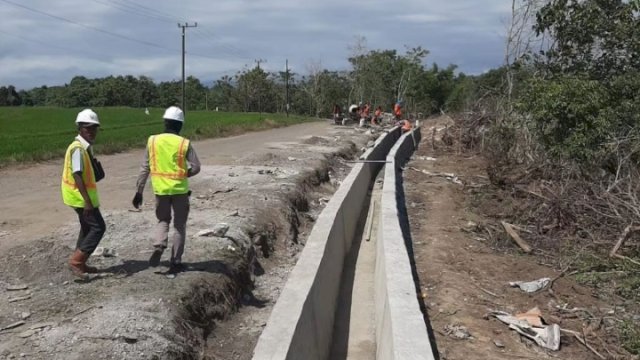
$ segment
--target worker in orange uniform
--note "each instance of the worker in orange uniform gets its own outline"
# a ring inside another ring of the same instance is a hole
[[[401,120],[401,128],[402,132],[407,132],[412,130],[413,126],[411,122],[409,120],[405,119],[406,120]]]
[[[402,102],[399,101],[395,104],[394,109],[394,115],[396,120],[401,120],[402,118]]]
[[[334,104],[333,111],[333,120],[336,125],[341,123],[342,117],[341,108],[338,104]]]
[[[98,273],[97,268],[85,265],[88,259],[100,242],[106,230],[106,226],[99,209],[99,198],[96,183],[104,177],[104,172],[101,165],[93,156],[92,144],[94,143],[100,124],[97,114],[88,108],[78,113],[75,122],[78,129],[78,135],[66,150],[62,175],[61,190],[64,204],[72,207],[78,216],[80,224],[80,230],[75,250],[69,261],[69,267],[73,274],[82,278],[86,278],[87,274]]]
[[[365,117],[363,118],[368,119],[370,116],[371,106],[369,102],[367,103],[366,103],[362,112],[362,117]]]
[[[410,121],[406,119],[402,120],[400,120],[395,123],[395,126],[401,127],[401,131],[404,132],[406,132],[411,131],[411,130],[413,127]]]
[[[376,125],[380,125],[381,122],[382,110],[381,106],[378,106],[375,111],[372,120],[372,124]]]
[[[175,230],[173,236],[169,271],[166,276],[173,279],[176,274],[187,269],[182,262],[186,236],[186,225],[190,207],[189,202],[190,191],[188,178],[198,174],[201,166],[196,153],[189,140],[179,135],[184,122],[184,112],[177,107],[173,106],[167,108],[163,116],[165,129],[164,133],[150,136],[148,140],[145,155],[137,181],[137,191],[132,202],[134,208],[139,208],[142,203],[142,195],[149,173],[151,177],[151,183],[156,197],[155,211],[158,222],[153,242],[154,250],[149,260],[149,265],[153,267],[158,266],[162,255],[168,243],[168,235],[173,212],[173,226]]]

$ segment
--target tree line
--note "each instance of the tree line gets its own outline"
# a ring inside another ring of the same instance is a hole
[[[349,59],[350,69],[339,71],[325,69],[319,62],[307,64],[305,73],[289,72],[269,72],[259,67],[244,68],[232,76],[224,76],[208,85],[190,75],[186,80],[186,108],[194,110],[213,110],[241,112],[286,112],[314,116],[329,116],[335,103],[344,108],[353,103],[370,102],[389,111],[396,101],[402,100],[409,112],[429,114],[441,111],[462,109],[477,87],[477,78],[456,72],[456,65],[441,67],[434,63],[427,67],[425,59],[429,52],[419,47],[410,49],[402,55],[395,50],[367,50],[362,44],[365,39],[361,39]],[[57,86],[44,86],[18,91],[12,85],[0,87],[0,106],[102,107],[107,106],[148,107],[163,107],[181,104],[181,81],[177,80],[156,83],[150,77],[125,75],[90,79],[83,76],[74,76],[68,84]]]

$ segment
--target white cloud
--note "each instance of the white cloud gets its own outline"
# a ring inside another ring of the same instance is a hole
[[[355,35],[366,35],[370,49],[396,49],[402,53],[405,45],[422,46],[430,50],[429,61],[461,64],[465,72],[478,72],[488,67],[500,65],[505,20],[509,12],[509,3],[503,0],[460,0],[444,2],[439,0],[386,0],[374,2],[367,0],[215,0],[160,1],[156,0],[9,0],[47,13],[137,40],[132,41],[38,14],[0,1],[3,20],[0,25],[0,85],[13,84],[22,88],[42,85],[42,80],[51,85],[67,83],[73,75],[97,76],[118,75],[146,75],[158,80],[175,79],[180,73],[180,30],[177,26],[178,21],[198,22],[198,27],[187,29],[187,73],[208,81],[219,74],[238,71],[258,58],[267,59],[266,68],[280,69],[288,58],[290,65],[302,69],[309,59],[317,59],[330,69],[347,68],[348,45],[353,44]],[[471,48],[491,49],[487,51],[467,51]],[[28,39],[15,39],[7,34]]]

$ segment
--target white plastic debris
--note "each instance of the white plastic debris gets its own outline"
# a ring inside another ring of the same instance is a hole
[[[444,329],[446,334],[452,337],[460,340],[464,340],[472,338],[472,336],[466,327],[462,325],[456,324],[449,324],[444,327]]]
[[[505,312],[495,311],[490,314],[509,326],[509,328],[532,340],[541,347],[555,351],[560,350],[560,329],[559,324],[543,325],[537,307],[530,310],[526,313],[513,316]],[[536,319],[532,324],[530,319]]]
[[[518,287],[522,290],[528,293],[533,293],[542,289],[546,287],[551,281],[551,279],[546,277],[533,281],[525,282],[521,281],[509,282],[510,287]]]
[[[92,254],[92,256],[93,256],[114,257],[118,255],[115,249],[111,248],[103,247],[97,247]]]

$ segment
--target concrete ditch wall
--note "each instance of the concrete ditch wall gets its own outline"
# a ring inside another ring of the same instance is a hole
[[[377,243],[375,281],[376,323],[376,338],[377,344],[376,359],[393,360],[433,360],[434,358],[424,318],[419,307],[410,262],[399,219],[397,193],[399,184],[397,179],[401,177],[401,169],[414,151],[421,138],[420,127],[411,132],[404,134],[394,146],[387,157],[382,194],[379,230],[380,236]]]
[[[357,163],[319,216],[296,265],[292,271],[263,331],[254,350],[253,360],[280,360],[284,359],[323,360],[328,358],[332,340],[333,328],[344,259],[350,248],[355,234],[357,223],[364,205],[369,187],[383,163]],[[361,156],[361,160],[385,160],[386,155],[400,136],[400,128],[394,128],[388,133],[384,134],[376,140],[375,145]]]

